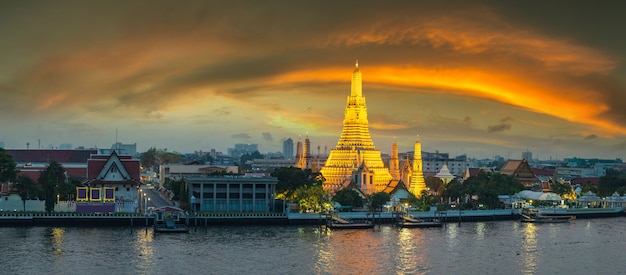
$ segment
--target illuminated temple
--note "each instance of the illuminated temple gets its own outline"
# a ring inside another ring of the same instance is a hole
[[[379,150],[375,149],[369,130],[368,123],[366,101],[362,93],[362,76],[357,63],[352,75],[351,92],[347,99],[342,132],[336,148],[331,149],[327,161],[320,171],[325,179],[323,186],[326,191],[334,192],[354,182],[363,193],[368,194],[383,191],[392,180],[389,170],[384,164]]]
[[[398,156],[398,148],[395,137],[392,146],[392,154],[387,168],[382,160],[380,151],[375,148],[369,131],[366,101],[362,93],[362,75],[357,60],[352,76],[350,96],[348,96],[343,123],[343,129],[336,148],[331,149],[325,164],[320,171],[324,177],[323,188],[332,193],[345,188],[352,188],[357,189],[364,194],[372,194],[378,192],[394,193],[399,190],[403,189],[419,197],[426,188],[422,165],[421,144],[418,137],[414,146],[413,160],[407,158],[401,166]],[[307,155],[310,145],[302,147],[300,154],[299,167],[308,167],[303,156]]]

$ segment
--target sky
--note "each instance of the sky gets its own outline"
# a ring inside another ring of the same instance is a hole
[[[481,158],[502,157],[521,160],[522,152],[531,150],[534,158],[553,159],[571,157],[616,159],[626,154],[626,45],[624,7],[619,1],[606,1],[600,4],[589,1],[61,1],[4,1],[0,2],[0,142],[10,149],[57,147],[64,143],[85,147],[110,148],[114,142],[136,143],[141,153],[153,146],[183,153],[211,149],[224,152],[238,143],[257,143],[261,153],[281,151],[284,138],[296,140],[309,136],[314,155],[323,154],[337,145],[356,59],[363,76],[363,93],[367,101],[369,125],[375,147],[388,154],[395,138],[401,152],[412,151],[418,134],[424,151]]]

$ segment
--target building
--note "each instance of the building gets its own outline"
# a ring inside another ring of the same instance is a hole
[[[258,144],[235,144],[234,148],[228,148],[227,150],[230,157],[239,159],[243,154],[251,154],[257,151],[258,151]]]
[[[283,155],[285,159],[293,159],[294,155],[294,144],[292,139],[290,138],[288,138],[283,141]]]
[[[180,180],[184,178],[197,176],[208,175],[217,172],[225,173],[230,174],[238,174],[239,170],[238,166],[210,165],[193,165],[171,164],[164,165],[159,165],[159,185],[163,187],[163,185],[167,179],[176,180]]]
[[[140,173],[140,161],[130,156],[121,156],[114,151],[109,155],[92,155],[88,161],[87,178],[77,189],[76,200],[76,212],[135,212],[138,201],[138,188],[142,185]]]
[[[362,93],[362,74],[358,67],[358,60],[355,65],[355,69],[352,74],[351,92],[347,99],[342,133],[336,147],[330,150],[330,153],[326,162],[320,171],[324,177],[323,188],[328,191],[334,192],[340,189],[352,180],[353,173],[357,168],[367,172],[361,175],[360,184],[368,186],[367,190],[371,190],[377,192],[384,190],[392,179],[392,177],[388,169],[384,164],[382,160],[380,151],[376,149],[369,132],[367,107],[365,98]]]
[[[310,169],[311,167],[311,160],[312,158],[310,150],[310,141],[308,135],[307,135],[304,142],[298,141],[297,146],[296,162],[295,167],[297,167],[303,169]]]
[[[422,191],[428,190],[426,188],[425,180],[423,174],[422,164],[421,149],[421,144],[419,140],[419,135],[414,146],[414,155],[412,165],[412,171],[408,187],[410,192],[417,196],[421,195]]]
[[[539,182],[535,176],[531,168],[526,159],[520,160],[508,160],[505,164],[500,171],[501,174],[509,175],[516,179],[525,186],[532,186]]]
[[[221,212],[269,212],[273,211],[275,189],[278,182],[277,178],[266,176],[221,176],[217,177],[207,176],[198,176],[194,177],[186,177],[185,182],[190,193],[191,202],[195,204],[190,206],[196,211]]]

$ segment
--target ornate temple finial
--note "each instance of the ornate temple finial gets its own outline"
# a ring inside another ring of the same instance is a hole
[[[419,135],[420,134],[416,135],[416,141],[419,141]]]
[[[355,67],[357,70],[358,68],[358,60],[356,60]]]

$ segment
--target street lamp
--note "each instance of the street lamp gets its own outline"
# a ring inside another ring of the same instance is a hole
[[[192,208],[192,212],[195,214],[196,210],[195,206],[196,200],[195,196],[193,194],[190,199]]]
[[[147,209],[148,201],[150,201],[150,197],[149,199],[144,193],[144,214],[147,215],[148,213],[147,214]]]

